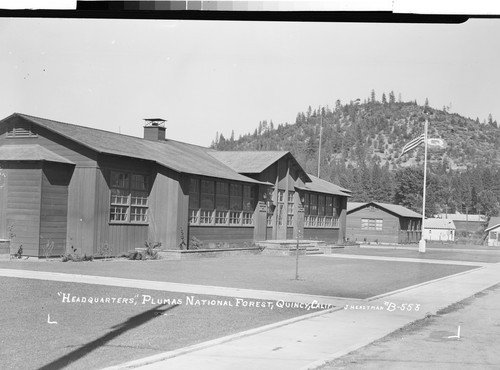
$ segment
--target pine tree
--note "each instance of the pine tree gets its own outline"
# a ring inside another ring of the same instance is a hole
[[[383,104],[387,104],[387,101],[385,93],[383,93],[382,96],[382,102]]]
[[[394,102],[395,104],[395,96],[393,91],[392,90],[389,94],[389,103],[393,104]]]

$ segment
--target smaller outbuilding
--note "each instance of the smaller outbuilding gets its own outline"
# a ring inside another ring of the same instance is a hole
[[[403,243],[415,243],[419,241],[421,237],[421,226],[422,216],[419,214],[405,207],[398,205],[375,202],[362,203],[358,202],[347,202],[346,238],[350,241],[359,242],[372,242],[398,244]]]
[[[492,217],[489,222],[488,227],[484,230],[487,234],[487,238],[488,246],[493,246],[497,247],[500,246],[500,217]]]
[[[475,214],[466,214],[455,212],[457,213],[442,213],[435,215],[436,218],[440,218],[445,219],[452,220],[456,228],[455,234],[457,234],[464,237],[483,230],[486,224],[487,220],[485,215]]]
[[[424,239],[432,241],[454,241],[455,239],[456,228],[453,220],[448,219],[436,218],[429,218],[425,220],[424,229]]]

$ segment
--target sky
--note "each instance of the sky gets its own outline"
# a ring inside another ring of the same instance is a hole
[[[334,107],[337,98],[344,104],[356,99],[366,100],[374,89],[377,99],[392,91],[404,101],[416,100],[422,106],[427,98],[431,107],[442,109],[445,105],[451,112],[482,121],[490,114],[500,122],[500,19],[472,19],[462,24],[413,24],[217,21],[165,20],[0,18],[0,120],[15,112],[142,137],[144,118],[162,118],[166,120],[167,138],[209,147],[218,132],[229,138],[233,130],[236,137],[253,132],[262,120],[273,121],[274,125],[294,122],[298,112],[306,111],[308,107]]]

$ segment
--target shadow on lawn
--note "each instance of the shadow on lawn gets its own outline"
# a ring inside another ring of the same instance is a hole
[[[111,328],[115,329],[91,342],[90,342],[60,358],[38,369],[40,370],[47,370],[62,369],[70,364],[87,355],[91,352],[106,344],[106,343],[130,330],[142,325],[161,314],[164,312],[171,310],[178,306],[177,304],[163,309],[159,308],[165,305],[159,305],[152,309],[135,316],[131,317],[126,321]]]

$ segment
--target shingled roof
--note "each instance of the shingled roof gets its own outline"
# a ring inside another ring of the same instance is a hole
[[[8,145],[0,146],[0,161],[44,161],[61,163],[70,164],[75,164],[67,159],[37,144],[33,145]]]
[[[358,209],[368,205],[373,204],[379,207],[395,214],[402,217],[418,218],[422,218],[422,215],[411,210],[403,206],[385,203],[375,202],[365,202],[367,203],[359,202],[347,202],[347,212],[350,213]]]
[[[290,158],[294,167],[298,168],[304,181],[310,181],[310,179],[306,173],[290,152],[286,151],[216,151],[214,150],[209,152],[214,158],[225,164],[240,174],[257,174],[262,172],[277,161],[286,156]]]
[[[172,140],[158,141],[153,141],[140,138],[82,126],[75,125],[18,113],[15,113],[2,121],[9,120],[16,115],[30,122],[43,127],[62,136],[79,143],[99,153],[111,154],[152,161],[178,172],[245,182],[256,183],[260,182],[240,174],[211,156],[207,155],[210,149]]]
[[[447,230],[452,229],[456,229],[455,225],[453,221],[453,220],[438,218],[427,218],[425,221],[424,228],[429,229],[445,229]]]
[[[345,196],[350,197],[351,195],[351,191],[329,182],[321,179],[315,176],[308,174],[308,175],[311,180],[311,182],[306,183],[304,187],[295,187],[300,190],[311,191],[329,194]]]
[[[489,232],[490,230],[494,229],[499,226],[500,226],[500,217],[491,217],[489,221],[488,226],[485,230],[485,232]]]

